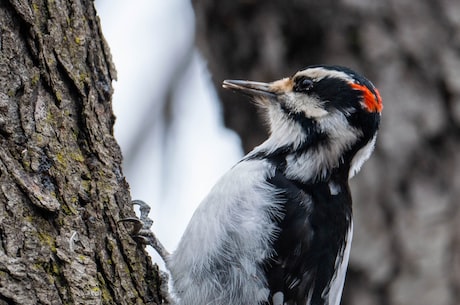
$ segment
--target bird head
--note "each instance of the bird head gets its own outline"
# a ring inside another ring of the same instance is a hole
[[[382,102],[379,92],[370,81],[357,73],[347,68],[338,66],[311,66],[297,72],[292,76],[268,83],[240,80],[227,80],[223,81],[223,87],[234,90],[250,95],[259,106],[265,109],[270,127],[270,138],[258,148],[268,155],[280,151],[302,154],[313,149],[321,151],[323,156],[318,159],[319,166],[330,168],[338,166],[340,162],[348,162],[350,167],[350,176],[354,175],[372,152],[379,124],[382,107]]]

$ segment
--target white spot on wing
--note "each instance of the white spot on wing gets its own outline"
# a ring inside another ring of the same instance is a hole
[[[344,284],[349,258],[351,247],[353,232],[353,223],[351,222],[349,230],[347,233],[345,247],[343,254],[343,256],[338,255],[336,263],[336,271],[332,280],[330,288],[328,295],[329,302],[327,303],[330,305],[339,305],[341,300],[342,292]]]
[[[283,305],[284,303],[284,294],[280,291],[279,291],[275,293],[272,298],[273,304],[274,305]]]
[[[291,289],[292,289],[299,285],[300,281],[300,280],[301,279],[297,278],[295,279],[289,284],[288,288]]]
[[[341,191],[341,186],[334,182],[335,181],[330,181],[328,184],[330,191],[331,195],[333,196],[338,195]]]

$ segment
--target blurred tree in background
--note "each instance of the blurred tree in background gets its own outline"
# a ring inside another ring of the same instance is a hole
[[[343,305],[412,304],[455,305],[460,298],[460,212],[458,202],[460,192],[460,2],[451,0],[433,1],[366,0],[286,1],[241,0],[234,1],[194,0],[197,24],[197,43],[209,65],[216,87],[220,88],[221,81],[226,78],[268,81],[291,75],[296,71],[310,64],[336,64],[348,66],[370,78],[379,89],[384,101],[384,107],[380,135],[375,153],[352,183],[354,202],[355,232],[351,259],[344,294]],[[253,123],[259,118],[254,107],[245,97],[220,90],[226,125],[239,133],[247,152],[267,136],[262,124]]]

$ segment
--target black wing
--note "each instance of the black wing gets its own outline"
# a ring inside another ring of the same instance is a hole
[[[269,304],[283,304],[294,305],[307,304],[307,300],[311,300],[307,305],[325,305],[327,300],[328,288],[334,276],[337,257],[343,255],[346,236],[351,223],[351,198],[346,178],[334,181],[334,176],[327,182],[320,182],[305,184],[287,179],[280,170],[267,181],[279,190],[283,200],[284,217],[276,219],[279,229],[279,234],[273,245],[277,254],[265,262],[264,267],[267,277],[270,293]],[[332,180],[336,191],[332,195],[329,184]]]

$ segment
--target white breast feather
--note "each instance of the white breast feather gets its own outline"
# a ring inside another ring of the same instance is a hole
[[[184,234],[178,247],[166,264],[171,272],[175,292],[181,300],[179,304],[184,305],[199,304],[220,305],[219,297],[226,301],[225,305],[229,304],[238,305],[245,304],[244,300],[264,300],[268,298],[269,292],[264,279],[264,271],[256,265],[272,254],[267,252],[276,232],[276,227],[272,222],[273,213],[277,213],[279,208],[276,190],[266,182],[267,175],[274,175],[274,169],[269,163],[259,160],[252,160],[239,163],[220,179],[195,212]],[[216,264],[223,266],[224,270],[212,270]],[[222,282],[222,276],[226,278],[226,282]]]

